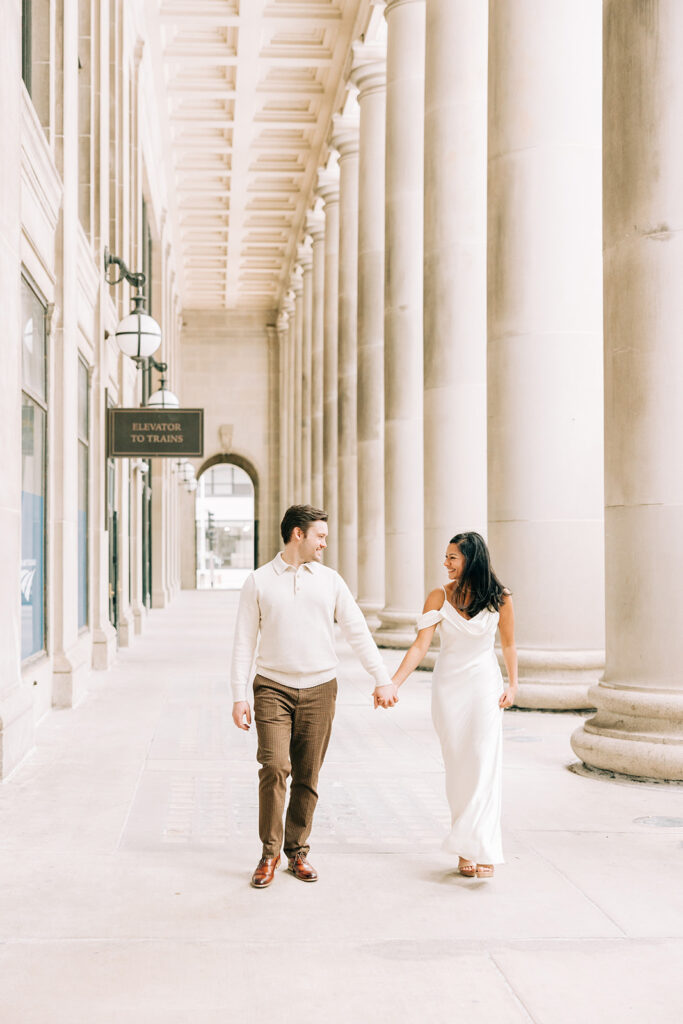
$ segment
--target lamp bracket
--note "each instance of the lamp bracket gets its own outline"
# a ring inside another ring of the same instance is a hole
[[[114,255],[105,246],[104,255],[104,268],[105,280],[108,284],[113,286],[121,283],[124,279],[133,287],[140,292],[144,286],[146,279],[146,275],[142,272],[135,273],[130,271],[122,258]],[[119,270],[118,276],[112,281],[109,271],[112,265],[118,266]],[[134,296],[136,300],[142,296]]]

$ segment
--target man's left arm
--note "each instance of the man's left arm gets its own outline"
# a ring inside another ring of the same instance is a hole
[[[377,688],[386,686],[393,687],[391,679],[379,651],[372,638],[364,616],[351,594],[349,588],[341,577],[337,576],[335,611],[335,618],[339,625],[345,638],[368,673],[373,676]]]

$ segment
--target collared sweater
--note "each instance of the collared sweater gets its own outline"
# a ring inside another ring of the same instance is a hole
[[[391,683],[390,677],[369,631],[364,617],[341,576],[330,568],[315,562],[305,563],[297,569],[287,564],[279,553],[272,561],[252,572],[244,583],[240,596],[233,649],[231,680],[234,701],[245,700],[255,655],[255,673],[292,688],[308,688],[334,679],[338,662],[335,647],[334,622],[338,623],[344,636],[366,670],[380,687]]]

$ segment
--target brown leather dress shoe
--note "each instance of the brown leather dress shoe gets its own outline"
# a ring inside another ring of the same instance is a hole
[[[250,883],[252,887],[261,889],[269,886],[273,881],[275,872],[279,865],[280,861],[280,854],[275,857],[262,857],[257,866],[252,876]]]
[[[307,862],[305,854],[298,854],[294,857],[288,859],[288,871],[292,873],[295,877],[303,881],[310,882],[314,882],[318,880],[318,876],[316,870]]]

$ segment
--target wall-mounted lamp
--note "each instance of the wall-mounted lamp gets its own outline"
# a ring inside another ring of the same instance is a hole
[[[116,340],[122,352],[136,361],[148,358],[157,350],[161,342],[161,330],[159,324],[144,311],[145,297],[142,290],[146,280],[144,272],[132,273],[121,258],[113,255],[105,247],[104,258],[105,281],[110,285],[117,285],[125,279],[136,290],[132,298],[133,306],[131,313],[120,321],[115,333]],[[118,275],[113,279],[109,269],[113,266],[118,267]]]
[[[145,403],[147,407],[151,408],[164,409],[179,408],[180,403],[178,397],[171,391],[165,387],[166,382],[165,377],[168,367],[165,362],[157,362],[150,357],[150,364],[161,374],[160,381],[160,388],[151,394]]]

